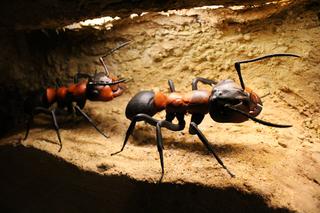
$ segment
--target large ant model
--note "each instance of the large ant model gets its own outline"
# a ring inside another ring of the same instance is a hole
[[[129,137],[133,132],[137,121],[144,121],[156,127],[156,134],[157,148],[159,153],[162,172],[160,182],[164,175],[163,148],[163,143],[161,129],[163,127],[173,131],[182,131],[185,127],[184,115],[188,113],[192,114],[189,130],[189,134],[197,134],[201,141],[205,146],[213,155],[221,166],[229,173],[231,177],[234,177],[215,152],[213,148],[198,127],[204,118],[205,114],[209,113],[213,120],[220,123],[240,123],[250,119],[261,124],[269,126],[283,128],[292,126],[290,125],[275,124],[256,118],[262,110],[262,102],[258,95],[250,89],[246,87],[243,81],[241,73],[240,64],[252,62],[272,57],[281,56],[285,56],[300,57],[293,54],[273,54],[249,60],[241,61],[234,64],[240,81],[241,87],[237,85],[234,81],[229,79],[218,82],[204,78],[197,77],[192,82],[192,91],[185,93],[180,93],[176,92],[173,82],[170,80],[168,81],[171,93],[167,95],[161,92],[146,91],[142,91],[136,94],[129,102],[126,108],[126,117],[132,121],[128,128],[123,145],[120,151],[112,154],[113,155],[122,152],[127,142]],[[199,81],[205,84],[212,85],[212,91],[202,90],[198,90],[197,85]],[[152,117],[161,110],[166,110],[166,116],[165,120],[158,120]],[[174,118],[177,118],[178,122],[177,124],[172,123]]]
[[[101,57],[99,59],[104,68],[104,72],[95,73],[94,76],[83,73],[77,73],[74,77],[74,84],[69,85],[68,87],[62,86],[59,79],[57,79],[57,88],[50,87],[34,92],[29,96],[28,96],[24,102],[24,112],[29,115],[27,122],[26,134],[23,140],[26,140],[28,136],[31,124],[35,115],[41,113],[51,115],[54,127],[57,134],[60,145],[59,152],[62,150],[62,143],[60,135],[59,128],[56,117],[56,109],[59,109],[68,113],[66,114],[71,114],[75,112],[79,115],[83,116],[95,129],[105,137],[109,137],[101,131],[87,114],[82,110],[86,104],[86,100],[95,101],[109,101],[123,93],[124,89],[124,83],[125,79],[119,79],[110,76],[110,72],[104,62],[103,58],[129,43],[131,41],[122,44],[115,48],[110,50],[108,53]],[[83,80],[79,82],[79,78],[85,78],[88,80]],[[57,107],[51,106],[56,102]]]

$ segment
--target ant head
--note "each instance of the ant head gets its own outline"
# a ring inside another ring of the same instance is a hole
[[[226,122],[239,123],[248,120],[248,117],[244,116],[245,115],[240,114],[234,110],[231,110],[230,107],[234,108],[252,116],[255,117],[261,112],[262,108],[262,103],[259,97],[253,92],[249,89],[244,90],[233,81],[231,80],[222,80],[218,84],[214,86],[209,100],[209,112],[212,119],[218,122]]]
[[[107,76],[104,72],[99,72],[101,73],[95,73],[94,77],[87,82],[87,87],[86,94],[88,99],[92,101],[107,101],[111,100],[113,96],[113,92],[118,90],[120,84],[126,81],[126,79],[121,79],[111,78]]]
[[[92,82],[107,83],[111,83],[112,81],[112,79],[108,76],[107,76],[105,72],[98,72],[100,73],[95,73],[93,78]]]
[[[96,100],[100,99],[100,95],[105,86],[111,83],[112,83],[112,79],[107,76],[105,72],[98,72],[100,73],[95,72],[94,76],[88,80],[87,85],[87,96],[89,100]]]

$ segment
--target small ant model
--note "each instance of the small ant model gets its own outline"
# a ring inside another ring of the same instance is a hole
[[[180,93],[176,92],[173,82],[170,80],[168,81],[171,93],[167,95],[160,92],[146,91],[142,91],[136,94],[129,102],[126,108],[126,117],[132,121],[126,133],[124,142],[121,150],[111,155],[122,152],[127,142],[129,137],[133,132],[137,121],[144,121],[156,127],[156,134],[157,148],[159,153],[162,172],[159,182],[161,182],[164,175],[163,148],[164,150],[161,129],[163,127],[173,131],[180,131],[184,129],[186,123],[183,116],[189,113],[192,115],[189,130],[189,134],[197,134],[201,141],[208,150],[215,158],[222,167],[229,173],[231,177],[234,177],[215,152],[213,148],[198,127],[204,118],[205,114],[209,113],[213,120],[220,123],[240,123],[250,119],[264,125],[281,128],[292,127],[289,125],[275,124],[256,118],[262,110],[262,102],[258,95],[250,89],[245,86],[241,73],[240,64],[245,63],[253,62],[264,59],[273,57],[286,56],[299,57],[298,55],[290,54],[272,54],[253,59],[236,62],[235,67],[240,81],[241,87],[238,86],[234,81],[229,79],[218,82],[204,78],[198,77],[192,81],[192,91],[185,93]],[[199,81],[205,84],[212,85],[212,91],[202,90],[198,90],[197,85]],[[166,110],[166,116],[165,120],[158,120],[152,117],[161,110]],[[174,118],[177,118],[178,122],[177,124],[172,123]]]
[[[23,140],[26,140],[28,136],[31,124],[35,115],[41,113],[51,115],[54,127],[57,134],[60,145],[59,152],[62,150],[62,143],[60,135],[59,128],[56,117],[56,108],[60,109],[68,114],[76,113],[83,116],[95,129],[105,137],[109,137],[101,131],[87,114],[82,110],[86,104],[86,100],[95,101],[109,101],[116,97],[120,96],[123,92],[125,88],[123,83],[127,79],[119,79],[110,76],[110,72],[104,62],[103,58],[111,54],[115,51],[128,44],[131,41],[128,41],[111,50],[99,59],[104,68],[104,72],[95,73],[94,76],[83,73],[77,73],[74,77],[74,84],[69,85],[68,87],[62,86],[59,79],[57,79],[57,88],[50,87],[33,92],[30,96],[28,96],[24,102],[24,111],[28,116],[26,132],[25,136]],[[87,78],[87,80],[79,81],[80,78]],[[53,103],[57,103],[57,107],[52,107]]]

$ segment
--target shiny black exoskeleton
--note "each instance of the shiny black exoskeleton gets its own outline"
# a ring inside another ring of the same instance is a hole
[[[79,73],[74,76],[74,83],[67,86],[62,85],[58,78],[56,87],[50,87],[34,92],[28,96],[24,102],[24,111],[28,116],[26,133],[23,140],[26,140],[28,136],[31,124],[35,115],[42,113],[50,115],[52,119],[53,125],[56,131],[60,145],[60,152],[62,148],[62,144],[58,124],[56,117],[56,110],[58,109],[66,114],[75,112],[79,115],[83,116],[95,129],[105,137],[108,137],[96,125],[93,121],[83,110],[87,100],[94,101],[110,101],[114,98],[120,96],[123,92],[125,88],[123,83],[126,79],[118,79],[111,76],[106,65],[105,64],[103,58],[104,57],[112,53],[116,50],[128,44],[130,42],[126,42],[111,50],[105,55],[99,58],[104,68],[104,72],[95,73],[93,76],[85,73]],[[83,78],[87,80],[80,81],[78,80]],[[55,108],[54,104],[58,105]]]
[[[300,57],[293,54],[273,54],[249,60],[236,62],[235,66],[240,82],[241,87],[232,80],[223,80],[218,82],[203,78],[195,78],[192,82],[192,91],[184,93],[179,93],[175,91],[173,82],[169,79],[169,85],[171,93],[167,95],[161,92],[146,91],[142,91],[136,94],[129,102],[126,108],[126,117],[132,121],[128,128],[123,145],[120,151],[113,154],[122,152],[127,142],[135,127],[136,122],[144,121],[156,127],[157,148],[160,156],[160,160],[162,171],[160,182],[164,176],[163,146],[161,128],[164,127],[173,131],[179,131],[185,129],[185,122],[184,117],[187,113],[192,115],[189,129],[189,133],[193,134],[197,134],[201,141],[205,146],[213,155],[221,166],[233,177],[234,176],[227,168],[215,152],[210,144],[198,127],[204,117],[208,112],[214,121],[224,123],[240,123],[250,119],[264,125],[282,128],[292,126],[271,123],[257,118],[262,109],[262,102],[258,95],[250,89],[245,87],[241,73],[240,64],[252,62],[272,57],[285,56]],[[166,109],[166,120],[158,120],[152,117],[158,112]],[[197,82],[212,85],[212,91],[202,90],[198,90]],[[174,118],[177,118],[178,122],[177,124],[172,123]]]

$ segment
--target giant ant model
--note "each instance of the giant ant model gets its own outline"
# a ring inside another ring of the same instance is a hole
[[[123,145],[120,151],[112,154],[113,155],[122,152],[127,142],[129,137],[133,132],[137,121],[144,121],[156,127],[156,135],[157,147],[160,157],[161,168],[162,170],[160,181],[162,180],[164,173],[163,150],[163,145],[161,129],[163,127],[173,131],[182,131],[185,127],[184,115],[188,113],[192,114],[189,130],[189,134],[197,134],[201,141],[205,146],[213,155],[221,166],[233,177],[234,177],[215,152],[213,148],[198,127],[204,118],[205,114],[209,113],[212,119],[217,122],[224,123],[240,123],[250,119],[261,124],[269,126],[283,128],[292,126],[290,125],[275,124],[256,118],[260,113],[262,109],[262,102],[258,95],[250,89],[245,86],[241,73],[240,64],[252,62],[272,57],[285,56],[300,57],[293,54],[274,54],[234,63],[240,81],[241,87],[231,80],[223,80],[219,82],[199,77],[192,80],[192,91],[185,93],[180,93],[176,92],[173,82],[170,80],[168,81],[171,93],[167,95],[161,92],[146,91],[142,91],[136,94],[129,102],[126,108],[126,117],[132,121],[128,128]],[[202,90],[198,90],[197,83],[200,82],[207,84],[212,85],[212,91]],[[166,110],[166,120],[158,120],[152,117],[161,110]],[[174,118],[177,118],[178,122],[177,124],[172,123]]]
[[[104,68],[104,72],[95,73],[94,76],[83,73],[77,73],[74,77],[74,84],[72,84],[67,87],[61,85],[59,79],[57,79],[57,88],[50,87],[34,92],[29,96],[26,99],[24,103],[24,110],[29,116],[27,123],[27,127],[25,136],[23,140],[26,140],[28,136],[31,124],[35,115],[41,113],[51,115],[54,127],[57,134],[60,145],[59,153],[62,148],[62,143],[60,135],[59,128],[56,117],[56,108],[63,110],[67,109],[67,113],[71,114],[75,112],[78,114],[83,116],[97,131],[107,138],[108,136],[101,131],[87,114],[82,110],[86,104],[86,100],[95,101],[109,101],[123,93],[124,89],[123,83],[126,79],[119,79],[110,76],[110,72],[104,62],[103,58],[129,43],[130,42],[126,42],[111,50],[99,59]],[[83,80],[79,82],[79,78],[85,78],[88,80]],[[57,107],[52,107],[53,103],[57,103]]]

